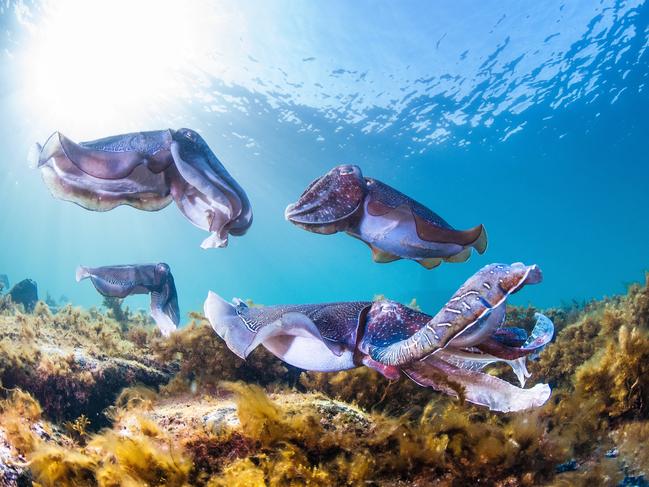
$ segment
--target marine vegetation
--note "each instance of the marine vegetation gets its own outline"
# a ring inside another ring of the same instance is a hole
[[[482,225],[464,231],[456,230],[438,215],[423,205],[378,180],[364,177],[359,167],[354,165],[340,165],[332,169],[326,174],[311,182],[297,201],[286,208],[285,215],[287,220],[308,231],[321,234],[344,232],[366,243],[370,247],[374,262],[386,263],[401,259],[412,259],[428,269],[435,268],[443,262],[463,262],[469,259],[473,247],[480,255],[487,250],[487,233]]]
[[[543,407],[514,413],[493,412],[403,380],[392,381],[370,367],[330,373],[304,371],[296,382],[296,372],[261,347],[243,360],[229,352],[201,315],[194,313],[190,324],[164,339],[153,327],[134,323],[126,331],[99,310],[85,311],[68,306],[53,314],[42,302],[29,315],[17,308],[0,316],[0,374],[3,383],[0,417],[0,485],[82,486],[153,485],[186,486],[283,486],[306,485],[448,486],[484,484],[503,486],[618,485],[624,477],[640,478],[649,472],[649,459],[645,446],[649,438],[647,363],[649,352],[649,275],[645,286],[632,285],[626,296],[612,298],[577,309],[542,310],[558,324],[556,339],[528,363],[533,379],[550,383],[554,393]],[[158,380],[143,388],[144,380],[115,380],[116,375],[95,372],[94,366],[104,371],[127,363],[131,374],[138,370],[157,371]],[[537,309],[510,307],[507,325],[531,331]],[[491,375],[515,379],[510,367],[494,364],[485,369]],[[90,391],[94,401],[69,400],[83,391]],[[60,384],[45,391],[43,384]]]

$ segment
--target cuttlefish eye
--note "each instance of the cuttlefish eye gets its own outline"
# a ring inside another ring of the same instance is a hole
[[[158,263],[155,268],[155,274],[159,276],[166,275],[170,273],[170,268],[168,264],[164,263]]]
[[[347,175],[356,172],[356,166],[350,165],[344,165],[339,167],[339,174],[342,175]]]
[[[192,142],[196,142],[198,135],[195,131],[188,129],[184,128],[180,128],[177,132],[178,133],[183,137],[187,139]]]

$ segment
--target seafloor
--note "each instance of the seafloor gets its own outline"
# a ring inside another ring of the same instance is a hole
[[[390,382],[368,368],[329,374],[292,370],[260,348],[245,362],[232,355],[199,314],[192,314],[192,324],[164,340],[143,315],[130,312],[113,299],[98,311],[38,302],[30,313],[7,294],[0,295],[0,485],[5,486],[314,486],[357,485],[371,486],[556,485],[643,485],[649,464],[649,275],[644,286],[632,285],[625,296],[543,311],[554,320],[558,336],[530,366],[533,382],[549,382],[553,389],[552,398],[540,409],[514,414],[493,413],[420,387],[407,380]],[[534,308],[510,308],[509,325],[531,328]],[[505,367],[492,369],[494,374],[509,375]]]

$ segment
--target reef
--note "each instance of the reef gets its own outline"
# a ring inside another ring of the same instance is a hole
[[[368,367],[337,373],[309,373],[289,368],[260,347],[244,361],[230,352],[199,313],[191,313],[191,322],[165,339],[147,316],[122,309],[120,302],[108,302],[106,308],[85,310],[66,305],[55,311],[39,300],[30,313],[4,293],[0,298],[0,486],[298,486],[367,485],[376,487],[491,485],[501,486],[630,485],[649,476],[649,456],[645,446],[649,440],[649,274],[644,285],[632,285],[626,295],[542,312],[555,321],[557,336],[528,366],[534,378],[551,384],[553,395],[543,407],[517,413],[496,413],[437,393],[406,380],[390,381]],[[509,324],[531,330],[537,308],[512,306],[508,311]],[[505,378],[512,371],[495,365],[489,372]]]

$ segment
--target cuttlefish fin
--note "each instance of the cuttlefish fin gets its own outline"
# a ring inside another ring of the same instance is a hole
[[[374,262],[381,263],[387,263],[395,261],[401,259],[401,257],[395,255],[388,252],[383,251],[377,248],[370,244],[370,248],[372,253],[372,258]]]
[[[440,258],[427,258],[425,259],[417,260],[417,262],[425,268],[429,270],[437,267],[442,263],[442,259]]]
[[[467,247],[460,252],[454,255],[444,258],[444,261],[451,263],[460,263],[465,262],[470,258],[471,254],[471,248]]]
[[[415,213],[413,215],[418,236],[423,240],[431,242],[446,243],[450,243],[474,248],[480,254],[485,253],[487,246],[487,234],[483,225],[479,225],[467,230],[457,230],[441,226],[429,221]]]
[[[483,254],[486,250],[488,245],[488,239],[485,227],[483,225],[479,225],[473,229],[469,230],[469,232],[476,232],[478,229],[479,231],[478,237],[476,239],[471,245],[479,254]]]

